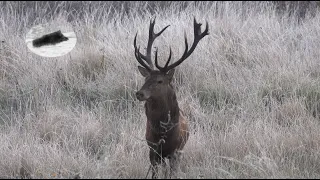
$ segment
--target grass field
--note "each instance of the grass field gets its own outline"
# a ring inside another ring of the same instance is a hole
[[[169,54],[169,47],[173,49],[173,60],[179,59],[184,50],[184,30],[191,46],[193,38],[193,18],[204,24],[208,21],[210,34],[201,40],[193,54],[177,68],[174,77],[174,84],[180,108],[184,110],[188,118],[190,126],[190,138],[185,147],[178,174],[182,178],[320,178],[320,50],[320,12],[316,11],[312,17],[307,13],[305,19],[299,23],[295,17],[285,12],[280,15],[271,3],[263,2],[253,2],[245,4],[238,2],[77,2],[0,2],[0,171],[0,177],[6,178],[145,178],[149,167],[148,148],[145,139],[146,117],[144,111],[144,104],[136,99],[135,93],[142,85],[144,80],[138,71],[133,44],[134,35],[138,32],[138,43],[142,48],[146,47],[150,18],[156,17],[155,32],[168,25],[172,25],[154,42],[154,47],[158,47],[160,63],[164,64]],[[61,25],[70,23],[77,36],[77,46],[67,55],[54,58],[45,58],[30,52],[25,43],[25,36],[31,27],[46,22],[55,23]]]

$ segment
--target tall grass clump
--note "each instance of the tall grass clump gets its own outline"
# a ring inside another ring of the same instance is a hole
[[[191,45],[193,38],[193,17],[203,24],[208,21],[210,34],[200,42],[192,55],[175,70],[174,83],[180,107],[187,115],[190,126],[190,138],[185,147],[178,174],[182,178],[320,178],[320,172],[320,118],[320,68],[319,64],[320,50],[320,15],[317,2],[302,3],[244,2],[98,2],[7,2],[0,2],[0,173],[2,178],[144,178],[149,167],[148,147],[145,138],[146,119],[143,104],[135,99],[135,93],[142,85],[144,80],[137,70],[137,62],[134,57],[133,38],[138,33],[137,43],[142,45],[141,50],[146,47],[150,18],[156,17],[155,31],[170,24],[171,26],[155,41],[154,46],[159,48],[159,60],[161,65],[168,58],[170,46],[172,48],[174,61],[184,53],[184,31]],[[31,52],[25,44],[25,37],[30,28],[43,23],[70,24],[77,36],[77,45],[68,55],[52,58],[41,57]]]

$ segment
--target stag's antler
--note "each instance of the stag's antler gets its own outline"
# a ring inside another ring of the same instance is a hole
[[[204,37],[209,34],[208,31],[208,22],[206,22],[206,28],[202,34],[201,31],[201,23],[197,23],[195,17],[194,20],[194,41],[190,49],[188,51],[188,44],[186,34],[185,32],[185,50],[182,56],[179,60],[172,64],[168,66],[169,63],[171,59],[171,56],[172,52],[170,47],[170,54],[168,59],[164,67],[160,67],[158,64],[157,57],[157,51],[159,50],[156,50],[155,57],[155,64],[158,69],[163,72],[166,72],[174,68],[180,64],[186,59],[190,56],[195,49],[199,41]]]
[[[155,39],[163,33],[165,29],[169,27],[171,25],[169,25],[164,28],[158,33],[154,33],[155,17],[154,20],[150,20],[149,33],[149,37],[147,47],[147,54],[145,55],[141,54],[139,50],[141,48],[137,48],[136,41],[137,33],[134,39],[135,56],[139,63],[143,66],[150,71],[153,70],[153,64],[151,60],[151,53],[152,45]],[[149,64],[147,65],[142,61],[144,60]]]

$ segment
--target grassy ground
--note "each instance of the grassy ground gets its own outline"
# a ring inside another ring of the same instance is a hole
[[[156,17],[156,32],[167,25],[171,25],[155,42],[155,46],[159,47],[159,57],[162,64],[168,56],[170,46],[173,50],[173,58],[177,59],[184,51],[184,30],[191,44],[193,37],[193,16],[200,22],[208,21],[210,35],[201,40],[193,54],[176,69],[174,83],[180,106],[188,116],[191,130],[189,140],[185,147],[178,175],[183,178],[320,178],[320,126],[319,122],[320,104],[320,13],[316,12],[312,19],[307,15],[302,23],[284,13],[280,17],[271,3],[255,2],[244,5],[240,2],[157,2],[153,3],[141,2],[120,3],[114,2],[0,2],[0,143],[0,176],[4,178],[144,178],[149,167],[148,148],[144,138],[146,120],[143,103],[136,100],[134,93],[143,85],[143,77],[139,74],[134,54],[133,42],[134,36],[138,31],[138,43],[146,47],[150,17]],[[70,54],[55,58],[44,58],[30,52],[25,43],[25,36],[31,27],[46,22],[63,24],[67,22],[71,24],[77,36],[77,44]]]

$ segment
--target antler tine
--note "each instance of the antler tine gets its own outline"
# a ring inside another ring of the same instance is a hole
[[[155,65],[158,69],[162,69],[161,68],[158,64],[157,53],[158,55],[158,48],[156,48],[155,55]]]
[[[151,55],[152,45],[155,39],[163,33],[170,25],[168,25],[161,30],[160,32],[156,33],[154,31],[155,20],[156,18],[150,20],[149,31],[149,36],[147,46],[146,55],[141,54],[139,51],[137,53],[140,57],[141,58],[140,60],[136,59],[140,62],[141,65],[141,59],[143,60],[147,62],[149,65],[149,69],[153,70],[153,64],[151,60]],[[136,50],[136,44],[134,44]],[[134,43],[136,43],[136,38],[135,41]]]
[[[195,49],[199,41],[204,37],[209,34],[208,31],[208,23],[206,20],[206,28],[202,34],[201,31],[201,23],[197,23],[195,17],[194,20],[194,41],[190,49],[188,49],[188,45],[186,33],[185,36],[185,50],[182,56],[179,60],[172,64],[164,68],[166,69],[162,71],[169,71],[169,70],[174,68],[179,65],[186,59],[190,56]],[[168,63],[167,61],[166,66]]]
[[[165,70],[167,68],[169,63],[171,59],[172,51],[170,46],[170,52],[169,57],[164,67]]]
[[[136,42],[137,32],[134,39],[135,56],[136,58],[141,65],[150,71],[152,70],[150,67],[143,62],[143,58],[145,58],[140,52],[140,50],[139,52],[140,47],[137,48]]]
[[[156,49],[155,56],[155,64],[158,69],[162,72],[166,72],[167,67],[171,59],[172,54],[172,50],[170,46],[170,52],[169,57],[164,67],[160,67],[158,64],[157,56],[158,48]]]

